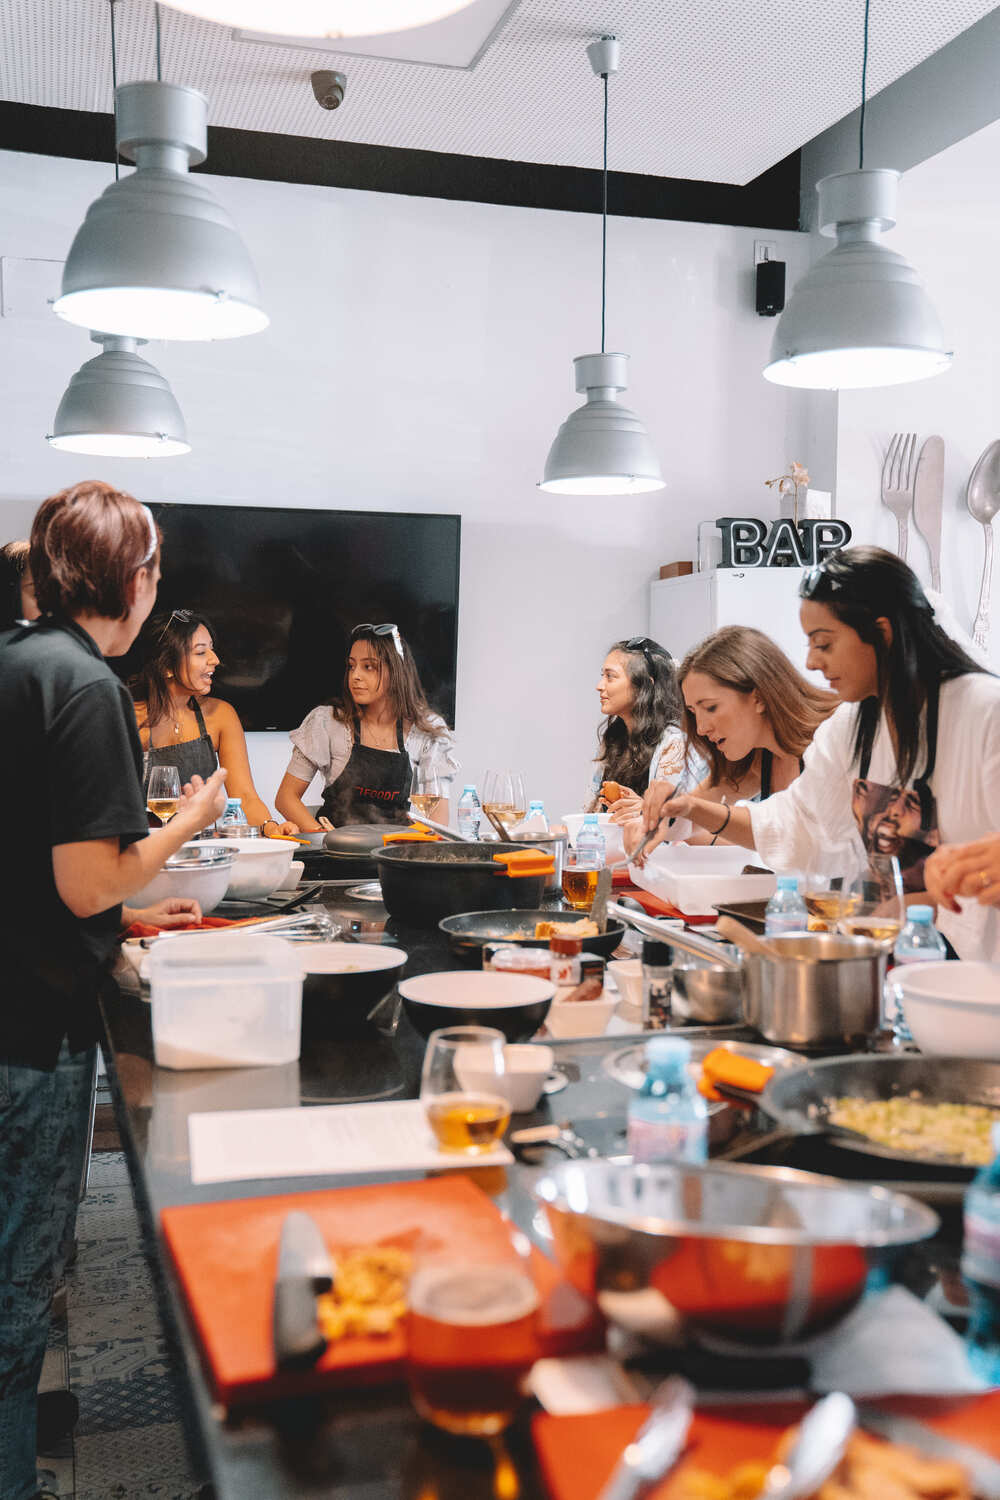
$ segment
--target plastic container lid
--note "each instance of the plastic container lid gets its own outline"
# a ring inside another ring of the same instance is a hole
[[[798,880],[797,876],[791,875],[782,875],[777,877],[777,886],[778,890],[785,890],[798,891]]]
[[[933,907],[929,906],[915,905],[908,908],[906,914],[908,921],[915,922],[919,924],[931,924],[933,921],[934,911]]]
[[[644,965],[664,967],[672,965],[672,949],[669,943],[661,940],[647,938],[643,940],[642,953],[642,961]]]
[[[582,939],[571,937],[552,937],[549,944],[550,952],[562,956],[573,956],[579,954],[582,950]]]

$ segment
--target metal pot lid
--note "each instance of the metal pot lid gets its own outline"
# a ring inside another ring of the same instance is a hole
[[[327,833],[323,842],[326,850],[333,853],[365,856],[371,853],[374,849],[382,847],[383,834],[395,825],[383,824],[366,824],[364,825],[344,825]]]

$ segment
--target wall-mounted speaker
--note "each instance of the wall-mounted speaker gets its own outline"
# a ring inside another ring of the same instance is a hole
[[[775,316],[781,313],[785,304],[785,262],[776,260],[762,260],[756,265],[756,312],[762,316]]]

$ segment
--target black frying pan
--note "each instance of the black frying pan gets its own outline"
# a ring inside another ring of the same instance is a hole
[[[1000,1062],[944,1057],[860,1055],[808,1062],[791,1071],[775,1073],[761,1097],[761,1107],[786,1131],[793,1135],[825,1134],[835,1146],[873,1157],[939,1169],[944,1168],[971,1176],[976,1169],[943,1155],[925,1155],[891,1148],[828,1122],[828,1110],[832,1099],[848,1096],[877,1100],[913,1094],[926,1103],[946,1102],[986,1105],[1000,1110]]]
[[[585,919],[585,914],[549,909],[506,910],[470,912],[447,917],[439,922],[438,927],[448,938],[453,952],[478,964],[484,944],[492,942],[510,943],[533,948],[548,948],[548,939],[536,939],[533,935],[536,922],[543,921],[568,922]],[[582,939],[584,950],[610,958],[622,941],[625,929],[623,922],[609,918],[606,933]]]

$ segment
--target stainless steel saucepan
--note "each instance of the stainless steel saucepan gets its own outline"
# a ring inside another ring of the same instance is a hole
[[[743,1019],[767,1040],[781,1046],[859,1045],[878,1028],[887,954],[880,945],[869,939],[826,933],[813,933],[770,938],[754,952],[735,956],[733,948],[618,905],[609,906],[609,912],[643,932],[737,974],[740,987]]]

